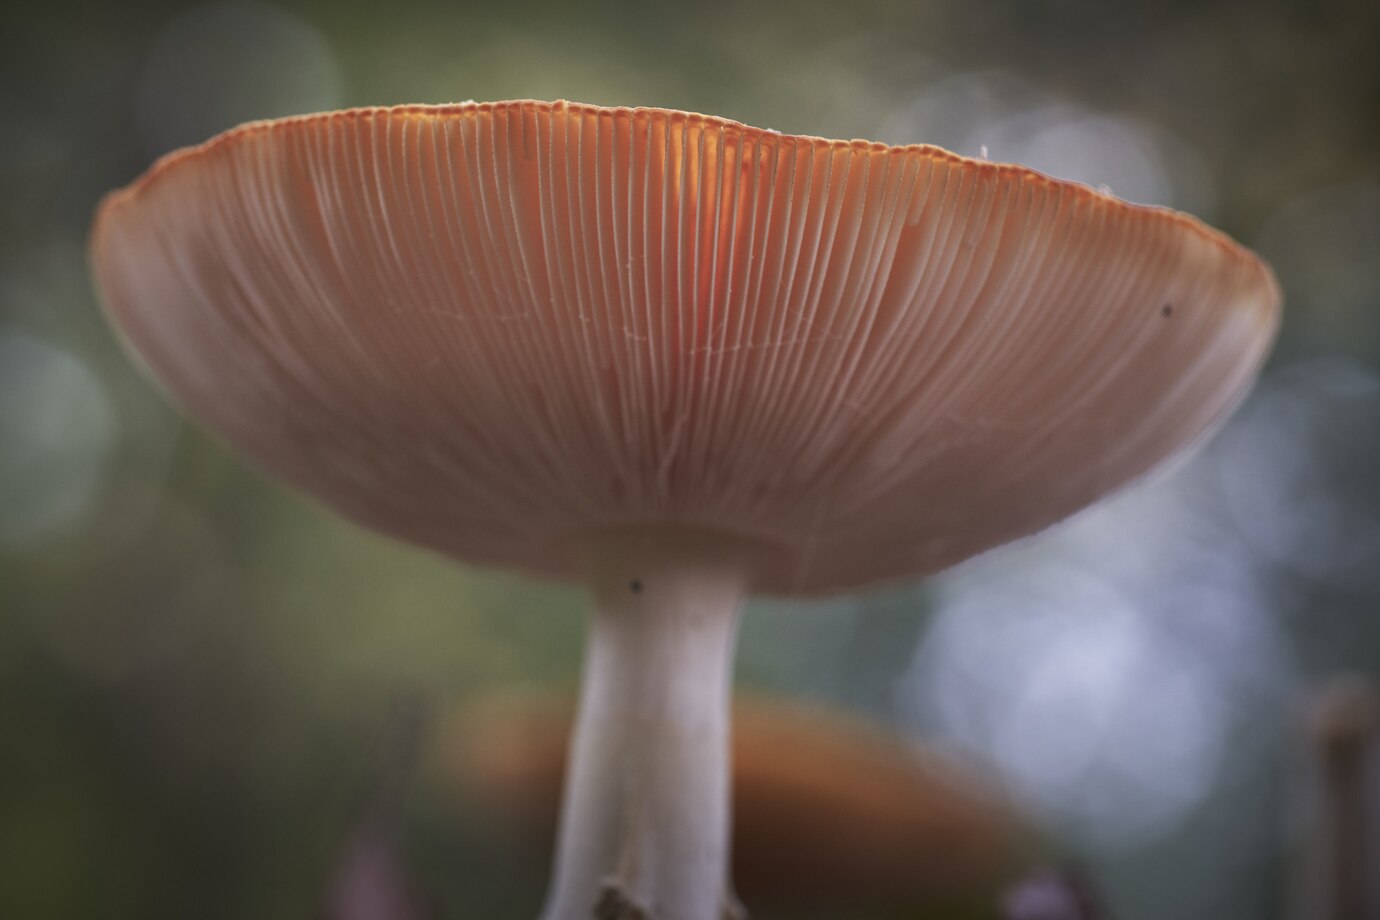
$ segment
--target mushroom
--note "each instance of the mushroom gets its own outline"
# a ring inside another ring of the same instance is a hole
[[[732,873],[738,893],[757,909],[781,915],[842,916],[898,916],[938,905],[990,909],[1002,888],[1037,868],[1041,845],[1038,835],[976,764],[911,745],[857,718],[773,699],[740,695],[733,703],[732,758]],[[441,721],[428,774],[488,815],[483,825],[507,829],[530,851],[545,851],[553,841],[574,706],[554,693],[510,692],[480,697]]]
[[[612,914],[682,920],[716,917],[728,887],[728,689],[739,608],[746,592],[815,596],[925,575],[1044,528],[1147,472],[1219,423],[1250,386],[1278,324],[1279,288],[1262,260],[1187,215],[1139,206],[1017,166],[965,159],[936,148],[788,136],[717,118],[666,110],[522,101],[363,109],[248,124],[169,157],[100,205],[91,236],[93,274],[112,323],[176,401],[248,459],[363,525],[466,562],[584,582],[594,594],[583,688],[546,918],[586,918],[598,902]]]

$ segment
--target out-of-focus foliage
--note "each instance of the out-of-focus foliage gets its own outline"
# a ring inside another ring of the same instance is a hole
[[[83,252],[89,217],[99,195],[134,178],[157,155],[242,120],[349,105],[530,97],[691,108],[796,133],[936,143],[1109,187],[1128,198],[1189,209],[1265,253],[1288,296],[1283,336],[1262,385],[1224,433],[1181,469],[1050,534],[937,582],[846,602],[752,606],[743,629],[740,680],[753,686],[831,701],[979,754],[1041,818],[1123,918],[1283,918],[1296,846],[1290,802],[1304,754],[1294,718],[1302,689],[1336,670],[1380,671],[1380,3],[1101,3],[1043,0],[757,4],[259,3],[80,4],[8,2],[0,16],[0,917],[303,918],[322,904],[386,769],[389,715],[399,697],[439,707],[515,682],[571,688],[577,679],[581,632],[577,592],[463,569],[357,531],[247,469],[171,410],[114,341],[90,293]],[[384,837],[435,917],[524,917],[537,909],[543,878],[516,862],[511,839],[458,807],[448,791],[418,780],[395,805]]]

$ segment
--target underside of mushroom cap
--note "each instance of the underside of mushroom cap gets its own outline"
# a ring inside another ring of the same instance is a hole
[[[592,532],[628,526],[726,532],[754,547],[754,589],[775,594],[823,593],[933,572],[1057,521],[1148,470],[1211,428],[1245,394],[1279,321],[1278,285],[1256,256],[1184,214],[1138,206],[1016,166],[974,161],[937,149],[795,137],[683,112],[526,101],[346,111],[246,125],[166,159],[102,204],[92,236],[92,263],[112,322],[179,403],[252,460],[364,525],[467,561],[568,577],[577,565],[569,549]]]

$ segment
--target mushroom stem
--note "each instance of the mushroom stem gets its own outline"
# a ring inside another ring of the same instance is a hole
[[[586,920],[594,916],[659,920],[717,920],[728,898],[729,812],[729,695],[738,619],[747,579],[746,555],[739,545],[695,535],[641,531],[601,537],[590,545],[588,576],[596,599],[589,629],[584,679],[566,777],[552,888],[543,915],[544,920]]]

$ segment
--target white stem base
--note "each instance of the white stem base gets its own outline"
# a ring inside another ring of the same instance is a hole
[[[734,646],[747,571],[741,546],[699,535],[636,531],[602,537],[592,545],[588,573],[596,602],[589,629],[584,679],[566,781],[552,887],[543,915],[544,920],[592,920],[598,904],[603,915],[654,920],[718,920],[728,899],[729,813],[729,697]]]

